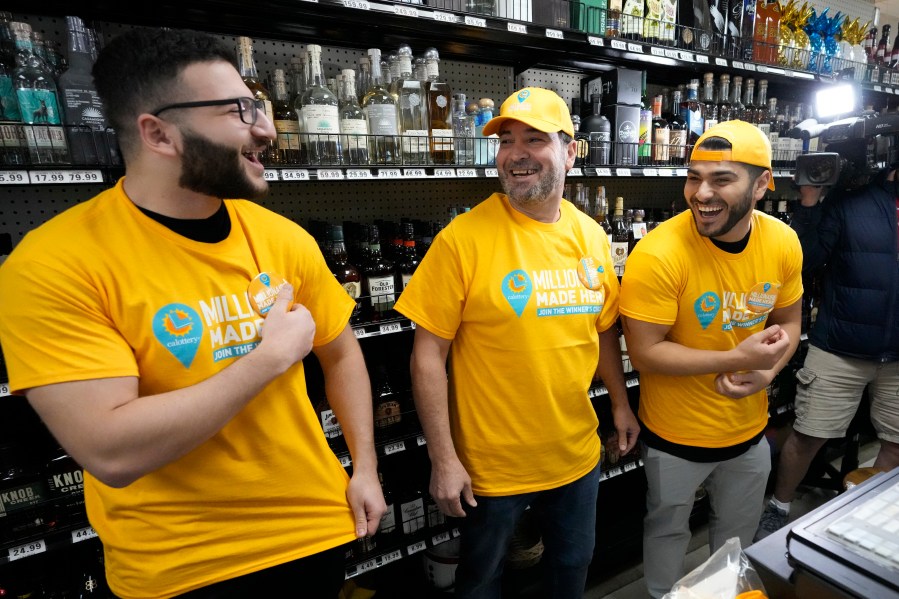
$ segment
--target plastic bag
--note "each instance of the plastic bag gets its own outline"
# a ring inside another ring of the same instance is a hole
[[[663,599],[761,599],[767,597],[763,583],[749,560],[742,551],[738,537],[732,537],[705,562],[677,582],[669,593],[665,594]]]

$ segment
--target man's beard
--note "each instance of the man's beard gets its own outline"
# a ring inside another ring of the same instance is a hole
[[[521,191],[516,190],[515,180],[514,176],[510,174],[505,174],[501,169],[498,173],[501,185],[507,196],[513,201],[520,205],[536,205],[542,203],[552,196],[553,192],[559,185],[562,180],[561,170],[554,166],[546,172],[545,176],[539,178],[538,182],[534,185]],[[514,166],[508,170],[515,170]]]
[[[184,153],[181,176],[179,182],[181,186],[192,191],[219,198],[242,198],[257,200],[264,198],[268,193],[268,185],[254,183],[245,172],[241,165],[242,155],[233,148],[215,143],[205,137],[188,130],[182,130],[184,145]]]
[[[755,202],[751,183],[747,188],[745,195],[739,203],[732,207],[726,204],[724,205],[727,212],[727,220],[717,229],[709,229],[707,225],[703,225],[697,217],[696,213],[693,211],[693,217],[700,235],[705,237],[716,238],[725,235],[730,232],[737,223],[753,210]],[[695,198],[691,198],[691,205],[696,205],[701,204]]]

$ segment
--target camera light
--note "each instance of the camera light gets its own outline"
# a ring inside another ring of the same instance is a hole
[[[847,114],[856,111],[856,101],[857,95],[854,85],[846,83],[828,87],[817,92],[815,104],[817,118],[822,119]]]

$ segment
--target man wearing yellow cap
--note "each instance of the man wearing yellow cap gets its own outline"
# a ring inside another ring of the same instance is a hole
[[[484,129],[484,135],[498,134],[500,142],[496,163],[504,194],[495,193],[469,212],[457,217],[438,235],[395,307],[417,324],[411,365],[414,399],[425,434],[432,467],[430,491],[442,512],[461,519],[461,552],[454,593],[461,598],[500,598],[503,559],[518,520],[528,505],[541,520],[548,577],[545,597],[581,598],[594,547],[600,449],[597,418],[587,394],[596,371],[609,390],[622,453],[634,447],[639,428],[627,400],[616,328],[619,283],[612,267],[609,241],[597,223],[561,197],[566,174],[575,161],[574,131],[566,103],[551,90],[529,87],[512,94]]]
[[[732,537],[738,537],[744,547],[752,543],[771,466],[769,444],[762,442],[767,421],[767,386],[792,355],[799,343],[802,287],[801,280],[802,253],[797,236],[786,224],[753,209],[768,188],[773,190],[770,141],[757,127],[742,121],[727,121],[710,128],[699,139],[692,153],[684,194],[689,209],[658,226],[638,244],[627,262],[623,278],[620,312],[631,360],[641,375],[640,420],[648,488],[644,535],[644,573],[651,597],[662,597],[682,575],[690,533],[688,522],[696,490],[703,484],[711,500],[710,549],[713,553]]]

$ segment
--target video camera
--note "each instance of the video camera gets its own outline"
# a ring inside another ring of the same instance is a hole
[[[792,137],[807,139],[818,137],[824,152],[797,155],[794,183],[798,185],[826,186],[844,190],[856,189],[867,184],[874,175],[899,163],[899,114],[890,114],[879,116],[870,113],[842,119],[822,126],[813,119],[805,120],[787,134]]]

